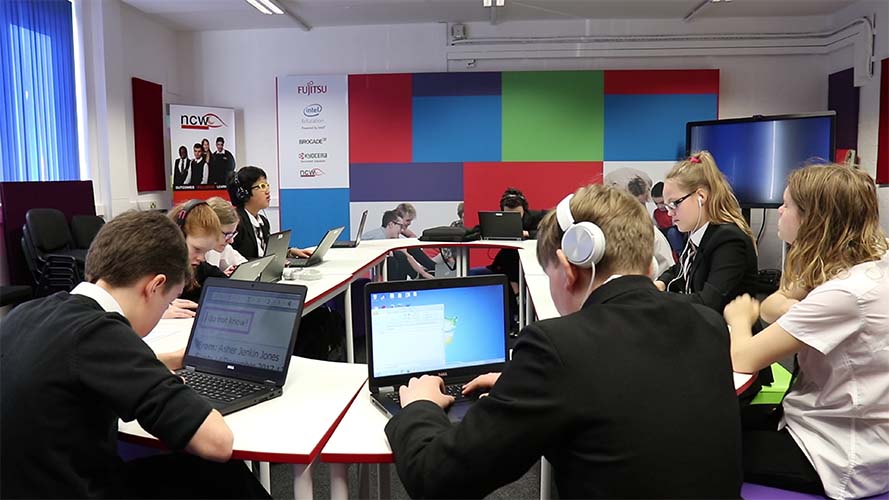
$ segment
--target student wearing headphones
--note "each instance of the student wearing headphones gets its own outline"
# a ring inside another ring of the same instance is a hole
[[[754,238],[728,182],[718,169],[710,152],[702,151],[675,165],[664,180],[663,195],[667,210],[679,230],[690,235],[678,263],[662,274],[656,283],[659,289],[678,293],[686,300],[705,305],[721,313],[726,304],[743,293],[753,293],[758,267]]]
[[[267,180],[266,173],[260,168],[253,166],[245,166],[238,170],[229,180],[227,187],[231,202],[235,206],[240,219],[237,228],[237,232],[231,244],[233,248],[246,259],[255,259],[263,256],[270,236],[270,225],[268,220],[261,212],[269,207],[271,198],[271,187]],[[289,249],[289,255],[305,258],[310,257],[312,252],[293,247]]]
[[[226,275],[230,276],[237,266],[248,260],[235,250],[231,245],[238,233],[239,216],[234,206],[228,201],[220,197],[210,197],[207,202],[219,218],[221,229],[221,236],[216,247],[207,253],[205,257],[208,263],[221,269]]]
[[[724,315],[731,332],[731,354],[735,371],[751,373],[795,353],[795,368],[788,393],[778,407],[763,405],[745,407],[742,414],[745,480],[786,489],[821,494],[840,499],[871,497],[889,492],[889,294],[889,245],[880,227],[876,189],[873,179],[861,171],[835,164],[802,168],[790,174],[778,220],[778,237],[790,244],[781,281],[781,288],[760,305],[746,294],[726,306]],[[755,336],[751,336],[751,325],[760,317],[773,323]]]
[[[0,446],[4,455],[0,465],[0,498],[270,498],[241,461],[227,462],[232,454],[233,436],[221,414],[170,371],[181,367],[183,352],[155,355],[141,339],[156,325],[166,307],[181,291],[191,276],[186,243],[178,226],[157,212],[130,212],[116,217],[103,226],[90,246],[86,259],[86,280],[72,290],[22,304],[11,311],[0,328]],[[175,452],[124,462],[117,454],[117,426],[119,419],[134,420]]]
[[[185,238],[189,254],[189,262],[193,271],[193,278],[186,284],[180,297],[172,303],[164,314],[163,318],[171,318],[194,317],[200,295],[203,282],[209,277],[227,277],[220,269],[206,262],[205,254],[216,247],[222,231],[218,216],[205,200],[190,200],[172,208],[168,213],[168,217],[176,223],[181,230]]]
[[[740,425],[729,354],[728,333],[723,319],[711,309],[658,291],[648,276],[653,254],[653,226],[643,206],[626,193],[607,186],[593,185],[579,189],[543,218],[537,236],[537,256],[549,279],[550,291],[561,317],[526,326],[502,375],[490,374],[467,383],[464,392],[491,391],[477,401],[459,424],[451,424],[444,410],[454,399],[442,393],[442,378],[425,375],[399,388],[403,410],[389,421],[385,429],[400,477],[410,497],[479,498],[523,475],[543,454],[552,464],[560,498],[739,498],[741,482]]]

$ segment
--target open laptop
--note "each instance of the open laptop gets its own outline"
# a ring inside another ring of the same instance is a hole
[[[355,240],[341,241],[335,241],[332,248],[353,248],[357,247],[361,240],[361,236],[364,231],[364,229],[368,212],[366,209],[362,214],[358,228],[357,235]]]
[[[523,235],[522,220],[521,216],[518,212],[502,211],[479,211],[480,236],[482,240],[523,240]]]
[[[285,265],[290,246],[291,230],[284,230],[270,235],[265,249],[264,256],[273,256],[275,257],[261,274],[260,280],[264,282],[276,282],[282,278],[283,269]]]
[[[176,372],[186,383],[209,401],[211,405],[225,415],[276,397],[282,394],[307,292],[306,286],[242,281],[220,278],[207,278],[202,287],[202,292],[183,361],[184,368]]]
[[[328,230],[309,258],[291,258],[287,259],[288,265],[292,267],[310,267],[318,264],[322,262],[324,256],[344,229],[341,225],[340,227]]]
[[[229,277],[229,279],[247,281],[257,281],[268,266],[277,256],[273,254],[251,261],[245,262],[238,266],[235,270]]]
[[[460,421],[477,396],[463,397],[461,391],[464,384],[479,375],[502,370],[507,358],[508,280],[503,274],[472,277],[368,283],[365,288],[365,302],[367,314],[367,335],[368,383],[373,403],[390,416],[399,413],[398,387],[407,384],[410,378],[428,374],[442,376],[446,385],[447,392],[457,398],[447,412],[452,421]]]

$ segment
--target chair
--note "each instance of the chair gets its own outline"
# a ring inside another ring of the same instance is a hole
[[[772,384],[768,385],[763,385],[760,391],[753,399],[750,404],[780,404],[787,390],[788,390],[791,378],[791,373],[778,363],[773,363],[771,367],[773,378]]]
[[[71,220],[71,231],[75,248],[80,249],[88,249],[93,240],[105,222],[101,217],[94,215],[74,215]]]
[[[44,296],[59,291],[71,291],[82,279],[83,265],[78,263],[74,256],[61,254],[41,254],[33,243],[27,223],[23,227],[23,236],[21,240],[21,244],[24,256],[36,288],[35,293],[36,297]]]

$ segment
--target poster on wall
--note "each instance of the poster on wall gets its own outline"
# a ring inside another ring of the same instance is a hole
[[[204,198],[215,195],[217,190],[224,189],[229,175],[236,170],[235,145],[234,109],[184,105],[170,105],[170,127],[172,184],[174,192],[174,200],[193,198]]]
[[[348,83],[347,75],[294,75],[279,77],[277,81],[280,185],[282,189],[347,188],[349,184]]]

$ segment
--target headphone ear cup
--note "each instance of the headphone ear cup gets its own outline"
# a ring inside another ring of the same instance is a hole
[[[605,249],[605,240],[604,233],[595,223],[585,221],[574,224],[565,231],[562,238],[561,245],[562,249],[565,254],[568,261],[576,266],[588,268],[599,262],[603,257]]]

